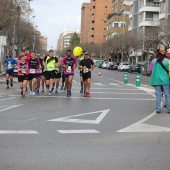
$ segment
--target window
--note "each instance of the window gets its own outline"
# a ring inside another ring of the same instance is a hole
[[[125,27],[127,25],[125,23],[121,23],[121,27]]]
[[[114,27],[119,27],[119,23],[114,23]]]

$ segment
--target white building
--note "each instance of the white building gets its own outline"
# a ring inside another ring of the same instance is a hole
[[[130,5],[130,12],[129,19],[130,17],[129,31],[138,30],[143,30],[143,31],[148,27],[159,26],[160,24],[159,16],[160,8],[160,0],[131,0]]]

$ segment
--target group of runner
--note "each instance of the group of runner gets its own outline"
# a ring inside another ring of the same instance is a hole
[[[18,71],[18,81],[20,86],[21,92],[22,97],[25,97],[26,92],[28,88],[27,89],[27,84],[29,84],[30,94],[32,96],[39,94],[40,84],[42,87],[41,93],[45,92],[45,86],[49,96],[54,92],[54,88],[57,95],[58,93],[59,83],[62,77],[62,81],[61,90],[66,90],[67,97],[70,97],[72,94],[71,90],[72,88],[72,82],[74,75],[74,71],[77,67],[80,71],[80,78],[81,86],[80,93],[84,93],[84,97],[90,97],[90,92],[91,72],[95,66],[93,60],[89,58],[89,53],[86,51],[83,52],[82,56],[75,58],[77,57],[72,56],[72,50],[67,50],[65,56],[61,59],[57,56],[54,55],[54,51],[50,49],[48,55],[43,54],[42,56],[33,52],[29,53],[24,49],[18,58],[18,63],[12,56],[12,52],[9,52],[9,57],[5,60],[6,70],[6,79],[7,89],[9,89],[9,84],[12,88],[13,84],[13,80],[14,68],[17,67]]]

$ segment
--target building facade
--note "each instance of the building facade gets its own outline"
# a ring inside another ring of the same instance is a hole
[[[107,18],[108,14],[112,13],[111,12],[112,4],[112,0],[91,0],[90,3],[91,4],[87,4],[89,8],[90,6],[90,12],[88,7],[88,10],[86,5],[86,9],[85,7],[85,3],[83,6],[82,4],[82,14],[81,19],[82,23],[81,30],[81,37],[82,39],[86,32],[87,35],[86,40],[86,41],[81,39],[80,41],[83,42],[93,43],[97,44],[104,43],[106,40],[106,36]],[[85,13],[86,11],[86,15]]]
[[[114,37],[114,35],[121,33],[123,34],[128,31],[129,19],[129,2],[131,1],[125,0],[127,1],[121,0],[113,0],[112,3],[112,13],[108,15],[107,26],[106,36],[106,40],[110,39]]]
[[[88,43],[89,41],[89,31],[90,19],[91,21],[90,16],[90,10],[91,12],[90,7],[91,6],[90,3],[84,3],[82,4],[81,13],[81,32],[80,39],[80,43],[85,44],[83,43]]]
[[[131,0],[130,3],[130,13],[129,17],[130,21],[129,27],[129,31],[141,31],[145,32],[145,29],[147,29],[147,27],[152,27],[159,26],[160,24],[159,16],[160,8],[160,0]]]

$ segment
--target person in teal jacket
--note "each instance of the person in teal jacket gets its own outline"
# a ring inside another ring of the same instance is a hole
[[[168,114],[170,114],[170,85],[168,73],[169,72],[168,69],[169,61],[166,57],[166,49],[164,48],[160,48],[159,51],[157,58],[153,59],[148,70],[148,71],[152,73],[151,76],[150,81],[150,85],[154,86],[155,90],[156,100],[156,113],[161,113],[161,95],[162,89],[163,87],[166,103],[166,105],[168,110]]]

